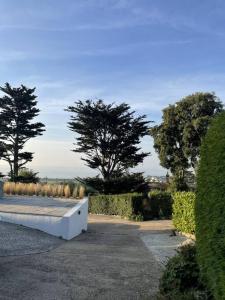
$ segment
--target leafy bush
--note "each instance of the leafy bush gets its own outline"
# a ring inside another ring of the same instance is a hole
[[[149,193],[150,203],[150,210],[151,218],[164,219],[170,219],[172,215],[172,198],[170,193],[166,192],[153,191]]]
[[[197,175],[197,195],[195,211],[196,217],[196,235],[198,259],[203,276],[216,299],[225,299],[225,129],[225,111],[216,118],[213,121],[202,144],[198,174]]]
[[[132,173],[134,174],[129,174],[109,179],[110,180],[104,180],[101,178],[97,176],[95,177],[91,177],[82,179],[83,182],[90,186],[101,194],[121,194],[133,192],[143,192],[147,190],[147,184],[142,174],[143,173]]]
[[[15,179],[16,182],[27,183],[38,183],[39,181],[39,177],[37,176],[38,172],[34,172],[33,170],[26,168],[22,168],[22,170],[21,168],[17,177]]]
[[[178,192],[174,194],[173,195],[173,213],[172,215],[173,223],[176,229],[181,232],[192,234],[195,232],[195,217],[194,212],[195,200],[196,198],[195,193],[191,192]]]
[[[143,205],[145,198],[142,194],[134,193],[129,193],[131,194],[108,195],[104,195],[90,196],[89,201],[89,212],[92,213],[96,214],[115,215],[132,219],[139,219],[143,220]]]
[[[189,244],[182,247],[178,250],[178,254],[170,259],[167,264],[162,277],[160,281],[160,287],[159,285],[160,294],[159,299],[172,300],[192,300],[199,299],[206,300],[213,299],[200,277],[200,272],[196,257],[196,249],[194,245]]]

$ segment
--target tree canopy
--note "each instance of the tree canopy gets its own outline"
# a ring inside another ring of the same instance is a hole
[[[201,143],[203,138],[205,135],[211,120],[218,112],[222,111],[222,102],[216,97],[214,93],[204,93],[200,92],[188,96],[177,102],[173,105],[170,105],[163,110],[162,124],[153,127],[150,131],[151,136],[154,138],[154,147],[159,156],[160,162],[162,166],[170,170],[174,174],[178,174],[182,173],[189,168],[195,168],[198,162]]]
[[[70,122],[68,123],[71,130],[78,134],[75,145],[76,147],[73,151],[86,154],[82,158],[90,168],[99,170],[104,179],[109,179],[115,176],[120,176],[143,161],[145,157],[150,153],[142,152],[139,145],[142,137],[146,136],[148,133],[148,122],[145,115],[135,117],[135,112],[130,110],[130,106],[128,104],[124,103],[118,105],[112,104],[106,104],[101,100],[93,101],[87,100],[75,102],[75,106],[69,106],[67,109],[68,112],[72,113]]]
[[[16,180],[19,171],[25,164],[33,159],[33,153],[25,151],[23,151],[24,146],[27,141],[32,138],[42,134],[44,130],[44,124],[40,122],[33,123],[32,120],[38,115],[40,111],[37,107],[36,95],[34,95],[35,88],[28,88],[23,85],[17,88],[11,87],[9,83],[6,83],[4,87],[0,87],[0,90],[5,94],[0,99],[0,134],[1,158],[9,163],[10,169],[11,179]]]

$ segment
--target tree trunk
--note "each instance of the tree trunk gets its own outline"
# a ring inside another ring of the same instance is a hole
[[[18,139],[16,139],[14,149],[14,155],[13,170],[13,181],[15,181],[18,176],[19,167],[18,164],[18,156],[19,152],[18,147]]]

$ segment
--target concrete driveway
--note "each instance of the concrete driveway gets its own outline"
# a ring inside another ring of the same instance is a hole
[[[152,234],[169,234],[172,227],[170,221],[155,221],[139,223],[126,221],[116,217],[96,216],[89,216],[89,231],[69,241],[64,241],[41,232],[12,224],[0,223],[0,242],[2,246],[2,252],[0,249],[0,299],[31,300],[97,299],[155,299],[158,283],[162,268],[153,255],[145,245],[140,236]]]

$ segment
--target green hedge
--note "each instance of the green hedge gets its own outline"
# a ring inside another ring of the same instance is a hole
[[[173,213],[172,215],[173,223],[176,229],[181,232],[192,234],[195,232],[195,218],[194,209],[196,196],[195,193],[191,192],[178,192],[174,194],[173,195]]]
[[[210,289],[211,289],[215,299],[224,300],[225,298],[225,112],[223,112],[216,118],[215,118],[210,126],[202,145],[201,150],[199,168],[197,178],[197,195],[195,211],[196,217],[196,239],[198,260],[202,274]]]
[[[172,198],[170,193],[166,192],[153,191],[149,193],[150,203],[150,212],[151,218],[164,219],[170,219],[172,215]]]
[[[164,192],[149,192],[149,197],[139,193],[134,193],[114,195],[102,195],[90,196],[89,201],[89,212],[94,214],[117,215],[128,218],[133,219],[139,220],[158,219],[166,219],[171,218],[172,204],[171,194]]]
[[[141,194],[133,193],[128,193],[130,194],[108,195],[104,195],[90,196],[89,199],[89,212],[92,213],[97,214],[114,215],[118,215],[122,217],[130,218],[134,218],[138,216],[141,220],[143,217],[143,208],[146,201],[145,197]]]

